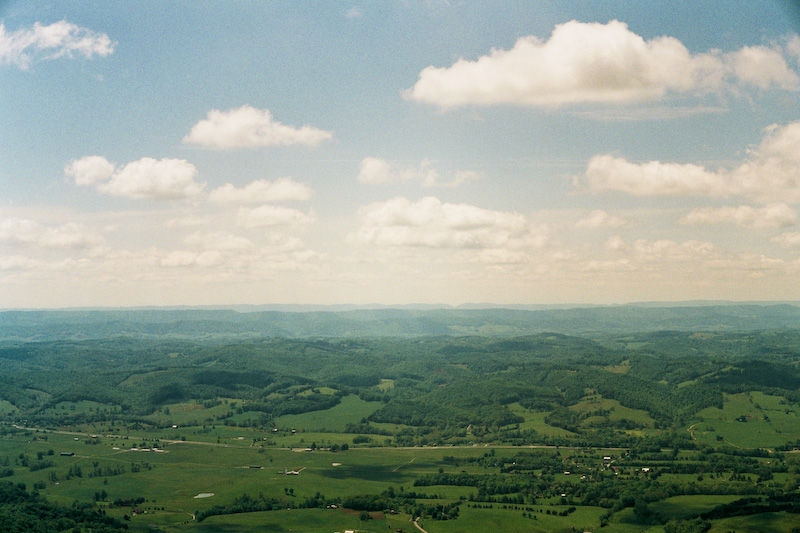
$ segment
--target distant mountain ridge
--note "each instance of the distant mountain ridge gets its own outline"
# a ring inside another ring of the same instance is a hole
[[[246,306],[244,312],[239,308],[161,308],[42,310],[12,310],[0,312],[0,341],[23,341],[81,340],[124,336],[193,338],[197,339],[275,337],[299,338],[306,337],[353,337],[450,335],[515,336],[548,332],[581,335],[659,331],[744,331],[774,329],[800,329],[800,306],[792,303],[752,303],[718,302],[708,306],[698,302],[687,302],[682,305],[650,303],[609,306],[520,309],[505,307],[455,308],[436,307],[423,309],[391,307],[349,309],[338,306],[304,310],[305,306],[297,306],[295,310],[264,310]]]

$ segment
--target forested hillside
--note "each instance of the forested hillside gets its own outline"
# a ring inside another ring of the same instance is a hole
[[[706,408],[722,409],[726,395],[757,392],[783,398],[790,406],[800,401],[800,375],[796,365],[800,357],[800,333],[780,329],[769,332],[708,333],[660,332],[587,338],[552,333],[515,337],[436,336],[293,339],[267,338],[231,341],[117,337],[99,340],[30,342],[6,341],[0,347],[0,397],[14,416],[42,424],[98,422],[111,418],[135,420],[156,425],[167,422],[157,414],[168,405],[183,402],[218,402],[220,397],[240,399],[239,412],[216,413],[213,420],[237,426],[272,428],[280,416],[329,409],[351,394],[380,406],[360,421],[363,431],[376,431],[371,423],[403,425],[404,430],[394,432],[394,440],[406,444],[428,443],[433,440],[463,443],[484,440],[520,443],[579,443],[627,445],[642,439],[674,439],[676,444],[689,444],[690,434],[682,430]],[[547,425],[565,430],[548,434],[525,422],[532,412],[541,412]],[[96,402],[98,408],[90,412],[62,410],[65,403]],[[595,402],[597,409],[574,407]],[[787,432],[787,441],[800,437]]]

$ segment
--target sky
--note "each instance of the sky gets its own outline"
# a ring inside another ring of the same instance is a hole
[[[33,2],[0,0],[0,308],[36,308],[262,304],[617,304],[630,302],[703,300],[780,301],[800,299],[800,11],[791,0],[659,2],[631,0],[601,2],[409,0],[377,1],[183,1]]]

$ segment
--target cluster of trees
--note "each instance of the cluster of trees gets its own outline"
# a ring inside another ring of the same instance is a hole
[[[252,497],[248,494],[244,493],[229,503],[216,505],[205,510],[196,513],[196,520],[202,521],[211,516],[262,511],[268,511],[295,507],[292,501],[281,501],[275,498],[269,497],[259,494],[258,497]]]
[[[124,464],[117,464],[119,465],[114,465],[94,466],[93,470],[88,473],[88,477],[108,477],[112,476],[121,475],[125,473],[126,469]]]
[[[243,404],[241,408],[243,412],[254,411],[265,413],[272,417],[278,417],[287,414],[298,414],[306,412],[329,409],[340,403],[341,399],[345,394],[341,390],[333,394],[325,394],[315,393],[302,395],[295,392],[269,401],[250,402]]]
[[[716,507],[710,511],[703,513],[700,518],[707,520],[712,520],[734,516],[764,513],[774,513],[783,511],[787,511],[793,513],[800,513],[800,502],[797,494],[783,494],[775,495],[765,502],[762,498],[756,497],[744,498],[722,505]]]
[[[63,507],[52,504],[35,492],[28,492],[24,485],[0,481],[0,531],[7,533],[18,533],[64,531],[90,531],[100,533],[109,533],[128,529],[126,524],[107,516],[103,511],[95,509],[92,504],[76,504],[70,507]]]
[[[261,492],[256,498],[246,493],[235,498],[230,503],[216,505],[201,512],[195,512],[197,520],[201,521],[211,516],[252,512],[278,510],[292,508],[323,508],[333,503],[318,491],[314,496],[305,498],[303,501],[297,502],[289,498],[280,499],[266,496]],[[294,496],[293,490],[285,490],[286,496]]]

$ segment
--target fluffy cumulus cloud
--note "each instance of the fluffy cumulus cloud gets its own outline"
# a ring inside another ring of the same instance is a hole
[[[462,59],[449,67],[441,68],[430,66],[421,71],[417,83],[404,94],[407,98],[448,108],[469,105],[511,104],[537,106],[557,106],[590,102],[623,103],[658,99],[669,92],[695,94],[718,90],[728,83],[794,89],[798,87],[798,76],[788,65],[784,57],[788,50],[781,47],[753,47],[726,54],[716,51],[694,55],[677,39],[665,36],[647,40],[631,31],[625,23],[614,20],[606,24],[573,21],[556,26],[547,41],[534,36],[522,37],[510,50],[496,49],[474,61]]]
[[[43,25],[37,21],[31,28],[25,28],[10,32],[6,30],[4,24],[0,23],[0,64],[11,64],[23,69],[29,68],[32,62],[41,59],[53,59],[61,57],[71,57],[78,54],[90,59],[96,56],[104,57],[110,55],[114,49],[114,44],[106,33],[98,33],[62,20],[48,25]]]
[[[101,156],[88,156],[71,162],[65,166],[65,174],[74,179],[76,184],[84,186],[93,186],[103,194],[133,198],[147,198],[163,200],[182,199],[196,197],[203,191],[204,185],[195,181],[197,170],[191,163],[180,159],[164,159],[158,160],[146,157],[117,168]]]
[[[226,111],[210,110],[206,119],[200,121],[192,127],[189,134],[184,137],[183,142],[211,149],[226,149],[297,145],[315,146],[333,137],[331,132],[305,125],[299,128],[288,126],[274,120],[269,110],[256,108],[247,105]]]
[[[543,246],[547,240],[546,228],[533,228],[520,213],[488,210],[469,205],[444,203],[433,197],[426,197],[414,203],[406,198],[398,198],[365,206],[360,209],[361,225],[358,231],[348,236],[349,242],[393,246],[478,249],[493,248],[531,249]]]
[[[764,138],[758,147],[750,151],[748,158],[730,173],[729,179],[733,192],[749,196],[761,201],[777,201],[800,202],[800,121],[783,126],[773,125],[765,129]]]
[[[281,178],[271,182],[263,179],[254,181],[239,189],[230,183],[209,192],[209,202],[226,205],[234,205],[255,204],[288,201],[307,201],[313,194],[313,189],[307,185],[295,181],[290,178]]]
[[[593,229],[598,228],[619,228],[627,226],[630,224],[628,220],[611,214],[603,210],[594,210],[586,216],[580,219],[576,224],[576,227]]]
[[[358,180],[363,183],[372,184],[383,184],[388,183],[393,180],[394,175],[390,169],[389,162],[383,159],[372,157],[366,157],[361,162],[359,168]]]
[[[241,207],[237,213],[237,222],[239,226],[249,229],[264,227],[309,225],[314,222],[316,218],[313,212],[307,213],[296,209],[279,206],[269,205],[268,204],[253,208]]]
[[[735,74],[740,80],[766,90],[774,85],[783,89],[793,90],[798,88],[798,75],[790,68],[785,59],[782,49],[763,46],[756,46],[752,47],[745,47],[727,56],[728,63]]]
[[[710,170],[700,165],[658,162],[635,163],[622,158],[609,155],[599,155],[590,159],[584,175],[575,179],[577,186],[594,193],[605,191],[619,191],[638,196],[702,196],[713,197],[737,195],[755,199],[760,202],[800,202],[800,121],[783,126],[773,125],[766,129],[762,142],[748,153],[746,158],[732,169]]]
[[[114,174],[115,166],[102,156],[87,156],[80,159],[72,161],[65,166],[65,173],[74,179],[76,184],[81,186],[92,185],[110,178]]]
[[[374,185],[412,181],[419,181],[422,187],[455,187],[471,181],[478,181],[481,177],[479,173],[468,170],[456,170],[444,176],[433,167],[433,162],[424,159],[417,165],[401,167],[386,160],[374,157],[366,157],[360,162],[358,180],[363,183]]]
[[[690,164],[663,163],[656,161],[640,164],[630,162],[624,159],[608,155],[598,155],[590,159],[582,183],[591,193],[607,190],[615,190],[639,196],[690,195],[715,196],[725,192],[726,184],[725,178],[698,165]]]
[[[796,224],[798,220],[797,213],[784,203],[777,203],[758,208],[750,206],[742,206],[732,207],[728,206],[718,207],[705,207],[695,209],[681,219],[681,223],[689,225],[698,224],[728,224],[732,223],[742,227],[763,228],[778,228],[790,226]]]
[[[89,248],[103,244],[104,240],[101,235],[81,224],[69,223],[58,225],[44,225],[34,220],[18,218],[7,218],[0,221],[0,243],[10,245],[35,246],[39,247],[64,249]]]

